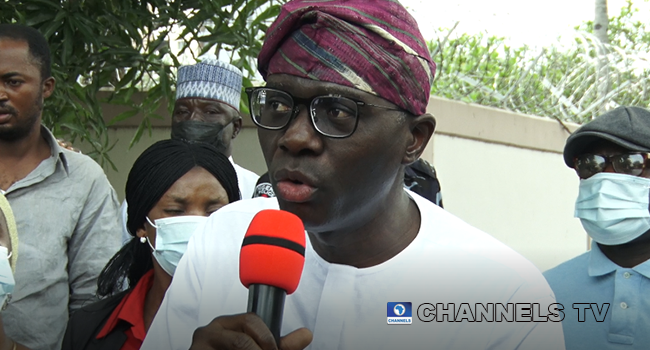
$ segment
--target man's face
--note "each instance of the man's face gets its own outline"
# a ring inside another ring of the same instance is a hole
[[[295,213],[302,219],[307,230],[314,233],[332,231],[337,229],[359,227],[367,222],[379,206],[386,205],[383,201],[387,193],[395,183],[402,182],[400,168],[404,158],[404,150],[410,134],[408,124],[400,118],[400,112],[364,106],[359,107],[358,127],[350,137],[339,139],[329,138],[320,134],[314,129],[309,114],[309,106],[298,105],[300,111],[287,127],[277,131],[258,129],[258,136],[281,209]],[[390,102],[359,90],[335,84],[316,81],[283,74],[275,74],[268,77],[266,86],[287,92],[296,98],[308,99],[325,95],[337,95],[368,103],[384,106],[394,106]]]
[[[241,118],[236,110],[226,104],[213,100],[198,98],[186,98],[180,99],[175,102],[174,110],[172,116],[172,124],[190,120],[199,121],[210,123],[214,123],[226,126],[221,135],[223,144],[230,150],[231,142],[237,135],[241,129],[242,122]]]
[[[629,153],[637,153],[608,141],[601,139],[586,147],[578,156],[587,155],[592,155],[611,156]],[[650,231],[648,231],[631,241],[619,246],[634,245],[641,243],[648,244],[650,241]],[[647,163],[645,168],[639,177],[650,178],[650,167]],[[608,164],[602,172],[615,173],[615,171],[612,165]],[[627,175],[631,177],[635,175]]]
[[[41,78],[39,65],[30,57],[28,43],[9,39],[0,39],[0,140],[11,141],[22,139],[35,129],[39,125],[43,106],[43,100],[51,95],[54,88],[54,79],[50,78],[43,80]]]

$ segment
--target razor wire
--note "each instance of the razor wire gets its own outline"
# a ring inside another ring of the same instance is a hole
[[[650,107],[650,50],[623,48],[602,43],[590,33],[578,31],[559,39],[555,45],[540,48],[528,46],[516,47],[509,46],[506,39],[479,34],[473,35],[464,34],[451,38],[452,31],[440,31],[437,39],[429,41],[430,52],[437,65],[437,71],[432,90],[432,95],[509,110],[520,113],[553,118],[563,122],[583,123],[620,105]]]

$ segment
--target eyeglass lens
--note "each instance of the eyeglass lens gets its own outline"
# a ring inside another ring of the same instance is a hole
[[[274,129],[281,129],[289,123],[294,114],[295,103],[309,105],[310,115],[317,130],[326,136],[348,136],[353,132],[356,126],[357,112],[357,102],[344,97],[334,96],[326,96],[314,97],[311,101],[295,99],[287,93],[277,90],[260,88],[254,91],[251,97],[251,113],[256,122],[263,127]]]
[[[624,154],[607,156],[588,154],[577,157],[575,161],[575,170],[580,178],[585,179],[590,177],[605,170],[610,163],[615,172],[635,176],[641,175],[645,167],[646,158],[643,154],[635,153],[630,153],[628,154]]]

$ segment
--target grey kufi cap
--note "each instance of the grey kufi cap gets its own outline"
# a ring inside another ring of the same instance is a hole
[[[567,140],[564,150],[564,160],[568,167],[573,167],[575,157],[582,153],[586,147],[599,139],[603,139],[625,148],[631,151],[646,152],[650,152],[650,111],[640,107],[627,107],[621,106],[602,115],[577,129]]]
[[[230,64],[219,61],[215,59],[206,59],[194,65],[182,66],[178,69],[177,82],[176,99],[189,98],[200,98],[216,100],[227,104],[239,111],[242,85],[242,72],[236,67]]]

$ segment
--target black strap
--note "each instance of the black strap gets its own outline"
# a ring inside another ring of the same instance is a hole
[[[275,246],[285,248],[293,251],[305,257],[305,247],[293,241],[282,238],[273,237],[257,235],[252,235],[244,238],[242,245],[242,247],[253,244],[261,244]]]

